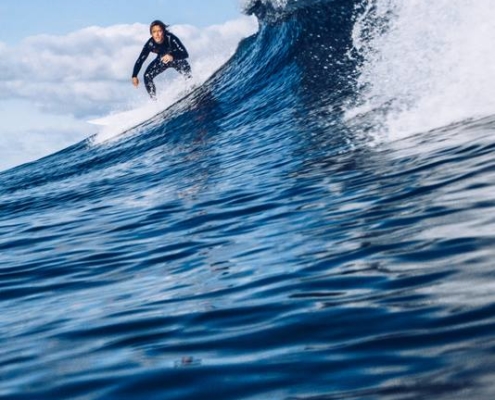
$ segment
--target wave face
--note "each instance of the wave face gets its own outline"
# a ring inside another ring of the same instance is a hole
[[[491,49],[493,24],[488,1],[438,1],[433,4],[405,1],[249,1],[244,8],[260,19],[259,33],[241,42],[235,55],[206,83],[160,114],[104,143],[91,138],[55,154],[0,174],[0,399],[332,399],[493,398],[495,386],[491,377],[495,362],[495,305],[493,263],[495,252],[495,108],[492,101]]]

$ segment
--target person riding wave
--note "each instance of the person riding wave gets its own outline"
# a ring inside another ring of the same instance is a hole
[[[189,55],[185,47],[177,37],[167,30],[167,26],[160,20],[155,20],[150,25],[150,31],[151,37],[145,44],[134,66],[132,76],[132,84],[137,88],[139,84],[138,74],[141,68],[150,53],[154,53],[158,55],[149,65],[144,72],[144,82],[146,90],[152,99],[156,99],[156,88],[153,81],[155,77],[169,68],[173,68],[183,75],[187,78],[192,78],[191,69],[187,59]]]

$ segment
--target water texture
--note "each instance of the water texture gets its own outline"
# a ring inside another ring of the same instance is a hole
[[[235,55],[203,85],[166,110],[107,142],[92,138],[37,161],[0,173],[0,399],[437,399],[491,399],[495,394],[495,271],[495,111],[489,51],[485,50],[493,20],[486,1],[449,1],[450,13],[441,14],[441,1],[412,8],[404,1],[351,2],[335,1],[250,1],[244,8],[260,20],[259,32],[241,42]],[[463,62],[456,54],[477,38],[479,45]],[[458,32],[449,37],[449,26],[478,36],[469,40]],[[416,51],[416,65],[400,55]],[[477,65],[476,75],[467,75],[468,65]]]

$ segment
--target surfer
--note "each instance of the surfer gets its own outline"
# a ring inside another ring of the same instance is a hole
[[[134,66],[132,76],[132,84],[137,88],[139,84],[139,80],[137,76],[144,62],[151,52],[158,55],[149,65],[144,73],[144,83],[147,91],[152,99],[156,99],[156,88],[153,79],[168,68],[173,68],[183,75],[187,78],[191,78],[191,68],[187,60],[189,55],[186,49],[179,39],[173,34],[167,30],[167,26],[162,21],[156,20],[150,24],[150,31],[151,37],[145,44]]]

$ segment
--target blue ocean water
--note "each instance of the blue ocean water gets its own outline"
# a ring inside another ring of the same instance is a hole
[[[401,22],[411,10],[386,2],[312,1],[253,1],[245,9],[260,18],[259,32],[241,42],[235,55],[203,85],[160,114],[102,144],[92,138],[37,161],[0,173],[0,399],[491,399],[495,394],[495,271],[495,114],[461,103],[464,114],[455,109],[454,95],[439,93],[434,84],[446,77],[421,42],[414,56],[429,81],[413,81],[408,62],[393,64],[391,50],[409,47]],[[439,96],[451,114],[425,106]],[[429,37],[433,52],[440,51],[434,36]],[[472,88],[478,82],[461,75]]]

